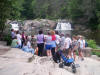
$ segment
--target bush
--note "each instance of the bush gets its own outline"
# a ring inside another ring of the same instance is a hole
[[[100,57],[100,52],[92,51],[93,56],[94,55],[98,55],[96,56]]]
[[[7,45],[11,45],[12,40],[10,34],[8,34],[4,36],[4,41],[8,42],[7,43]]]
[[[97,49],[97,46],[95,41],[93,40],[87,40],[88,44],[88,46],[94,49]]]

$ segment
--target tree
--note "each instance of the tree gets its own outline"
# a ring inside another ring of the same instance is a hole
[[[100,29],[100,0],[96,0],[96,8],[95,12],[96,10],[96,15],[98,19],[97,22],[98,20],[98,27],[97,27],[99,31]]]
[[[12,7],[10,15],[10,19],[14,20],[22,18],[21,17],[22,13],[20,13],[24,10],[22,4],[23,6],[24,0],[12,0]]]
[[[67,11],[70,19],[71,18],[73,20],[75,20],[81,18],[83,15],[83,13],[80,7],[80,6],[82,3],[82,1],[80,0],[69,0],[67,7]]]
[[[22,17],[28,19],[33,19],[34,17],[33,8],[32,10],[33,6],[32,8],[32,2],[35,0],[24,0],[24,2],[23,6],[24,10],[22,12]]]
[[[9,18],[11,9],[12,1],[10,0],[0,0],[0,32],[2,33],[5,27],[5,23],[8,18]]]

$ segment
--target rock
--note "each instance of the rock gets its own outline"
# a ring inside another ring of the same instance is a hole
[[[0,55],[4,54],[10,50],[11,48],[12,47],[0,45]]]
[[[7,44],[8,43],[4,41],[0,41],[0,45],[6,46]]]
[[[92,55],[91,58],[96,59],[98,59],[98,56],[96,55]]]
[[[85,57],[90,57],[91,55],[92,48],[88,47],[87,47],[83,49],[83,53]]]
[[[99,75],[100,73],[100,61],[98,61],[94,59],[88,58],[83,58],[86,60],[82,61],[78,59],[77,60],[76,62],[75,60],[75,64],[79,64],[80,67],[77,68],[77,72],[78,73],[74,74],[71,72],[71,68],[66,66],[63,67],[65,68],[59,68],[59,62],[58,64],[53,62],[54,61],[50,59],[52,58],[46,56],[42,57],[37,56],[35,55],[34,57],[36,58],[31,61],[33,62],[28,62],[29,58],[33,56],[32,55],[33,54],[25,52],[20,49],[14,48],[13,48],[5,54],[4,55],[0,55],[0,75]]]
[[[33,20],[25,20],[24,22],[23,31],[24,29],[27,34],[32,34],[30,33],[35,34],[37,34],[40,28],[41,29],[45,32],[48,30],[46,29],[53,29],[56,25],[56,21],[46,19],[42,19],[38,20],[37,19]]]
[[[100,62],[100,57],[99,57],[96,55],[91,55],[91,58],[94,59],[99,60]]]

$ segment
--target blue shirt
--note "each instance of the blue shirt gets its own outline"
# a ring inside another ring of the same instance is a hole
[[[15,33],[13,32],[11,32],[11,37],[14,38],[15,38]]]
[[[51,41],[51,47],[56,47],[56,42],[55,41]]]

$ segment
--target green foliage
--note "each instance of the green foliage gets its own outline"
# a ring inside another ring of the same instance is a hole
[[[79,5],[80,1],[79,3],[80,0],[71,0],[68,2],[67,11],[68,13],[70,18],[75,19],[81,16],[81,10],[79,6],[80,4]]]
[[[94,55],[98,55],[96,56],[100,57],[100,52],[93,51],[92,54]]]
[[[8,42],[7,43],[7,45],[11,45],[12,40],[10,34],[8,34],[4,36],[4,41]]]
[[[95,41],[93,40],[87,40],[88,44],[88,46],[94,49],[97,49],[97,46]]]
[[[7,19],[8,17],[9,19],[11,8],[11,3],[13,3],[9,0],[0,0],[0,30],[2,33],[5,27],[5,23]]]
[[[26,19],[33,19],[34,17],[33,8],[35,7],[32,7],[32,2],[35,0],[24,0],[24,2],[22,6],[23,6],[24,10],[22,12],[22,17]]]
[[[11,11],[10,15],[11,13],[10,19],[16,20],[17,18],[17,20],[21,18],[22,13],[20,13],[24,10],[22,4],[23,6],[24,0],[12,0],[12,7]]]

